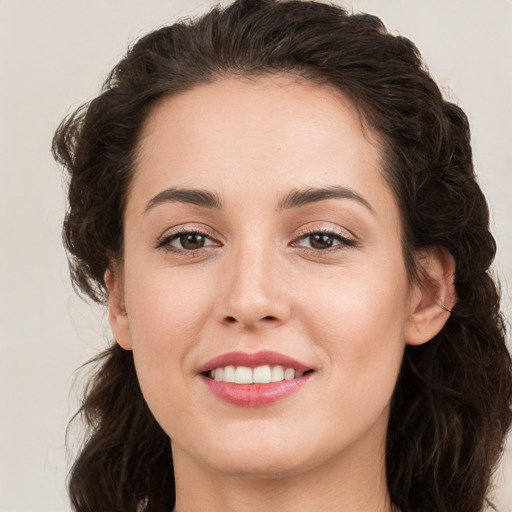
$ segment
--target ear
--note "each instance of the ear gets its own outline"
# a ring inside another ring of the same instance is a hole
[[[414,284],[411,294],[411,309],[405,331],[405,341],[411,345],[419,345],[427,342],[441,331],[449,317],[457,299],[454,283],[455,271],[455,261],[452,255],[444,248],[435,247],[423,250],[418,256],[419,270],[418,282]]]
[[[126,350],[132,350],[132,342],[128,316],[124,304],[124,292],[122,271],[118,268],[114,270],[109,267],[105,273],[104,278],[108,293],[109,322],[114,336],[118,344]]]

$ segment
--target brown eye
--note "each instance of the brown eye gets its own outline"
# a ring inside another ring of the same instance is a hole
[[[308,235],[310,246],[315,249],[327,249],[333,246],[334,240],[334,236],[329,234],[323,233],[316,233]]]
[[[164,238],[157,244],[157,248],[162,248],[171,251],[185,253],[189,251],[199,250],[211,246],[219,246],[218,242],[214,241],[207,235],[201,232],[189,231],[187,232],[181,232],[172,234]]]
[[[333,248],[354,247],[356,244],[355,240],[346,237],[340,234],[335,233],[318,231],[320,232],[311,232],[300,237],[293,245],[295,246],[313,249],[318,251],[327,250]]]
[[[198,249],[204,247],[206,241],[206,237],[199,233],[187,233],[179,236],[179,241],[183,249],[190,250]]]

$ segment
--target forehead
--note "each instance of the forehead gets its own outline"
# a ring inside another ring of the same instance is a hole
[[[140,141],[132,190],[137,189],[138,195],[151,196],[170,186],[211,188],[227,195],[240,196],[244,190],[268,195],[271,189],[276,195],[287,192],[290,187],[342,185],[354,189],[365,188],[370,195],[387,186],[383,178],[379,140],[372,131],[363,127],[358,110],[343,94],[329,86],[316,84],[289,75],[274,75],[255,78],[228,78],[196,87],[181,94],[165,98],[155,106],[145,124]]]

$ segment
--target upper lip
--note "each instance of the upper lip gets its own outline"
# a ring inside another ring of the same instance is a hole
[[[253,368],[265,365],[278,365],[304,372],[312,368],[288,356],[272,351],[261,351],[253,353],[248,353],[239,351],[235,351],[220,355],[208,361],[199,368],[199,373],[203,373],[218,368],[222,368],[228,366],[243,366]]]

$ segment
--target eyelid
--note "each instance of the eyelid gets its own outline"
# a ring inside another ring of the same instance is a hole
[[[348,234],[347,231],[340,228],[329,227],[311,226],[312,227],[301,228],[292,242],[291,246],[300,247],[306,250],[313,251],[316,253],[325,253],[333,250],[337,250],[349,247],[358,247],[358,239],[351,234]],[[296,245],[298,241],[312,234],[326,234],[337,238],[341,243],[327,249],[319,249],[304,247]]]
[[[313,226],[303,227],[299,228],[297,236],[295,238],[297,239],[305,236],[310,234],[321,233],[330,234],[335,235],[347,240],[351,240],[356,242],[357,238],[349,231],[345,229],[340,228],[331,226],[318,226],[317,225]]]
[[[181,254],[191,255],[203,251],[209,247],[222,247],[224,244],[218,240],[219,236],[212,234],[212,231],[203,226],[199,227],[193,225],[191,226],[181,226],[177,228],[165,231],[155,242],[155,248],[164,250]],[[290,244],[293,247],[300,247],[305,250],[317,253],[323,253],[348,247],[357,247],[359,243],[358,239],[351,233],[344,229],[330,226],[310,226],[299,228],[298,232]],[[327,249],[322,249],[310,248],[297,245],[298,241],[312,234],[326,234],[337,238],[340,243]],[[213,242],[197,249],[182,249],[170,245],[170,242],[176,240],[181,234],[198,234],[203,236]]]
[[[162,249],[171,252],[180,253],[185,253],[188,255],[194,254],[205,249],[205,248],[214,246],[218,247],[223,244],[205,227],[199,228],[195,226],[181,226],[178,228],[164,231],[164,234],[158,237],[155,243],[155,247],[158,249]],[[215,243],[196,249],[181,249],[170,245],[170,243],[184,234],[195,234],[202,235]]]

